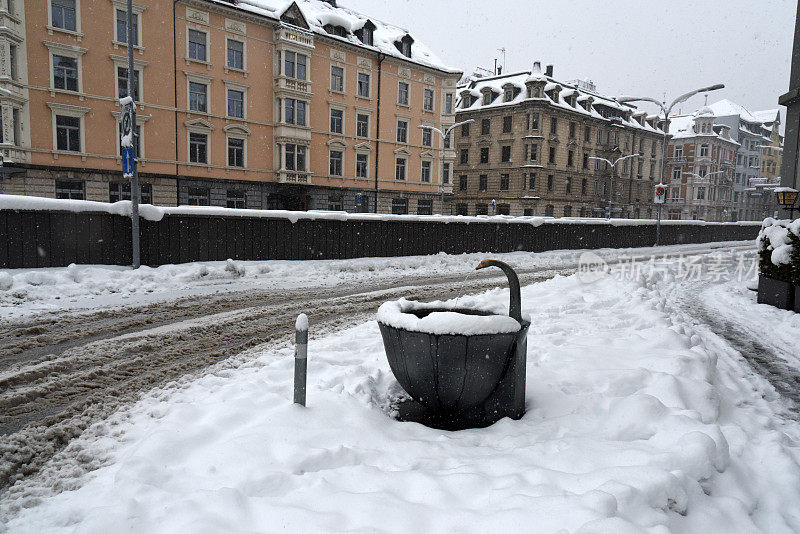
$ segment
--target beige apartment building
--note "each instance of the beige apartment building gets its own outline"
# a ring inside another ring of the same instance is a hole
[[[674,220],[702,220],[720,222],[735,220],[736,214],[734,199],[734,179],[737,151],[741,145],[730,136],[730,126],[726,124],[714,124],[714,112],[708,107],[704,107],[693,114],[671,118],[669,128],[671,136],[666,160],[669,177],[667,184],[666,218]]]
[[[656,217],[653,204],[654,186],[658,181],[662,154],[663,132],[658,128],[657,118],[635,108],[599,94],[593,84],[585,82],[564,83],[554,79],[552,66],[548,66],[543,74],[537,61],[531,71],[473,79],[459,89],[457,121],[473,119],[474,123],[458,128],[454,141],[457,154],[454,176],[453,213],[468,215],[493,214],[590,217],[605,216],[611,199],[613,217],[642,218]],[[639,156],[620,161],[614,170],[599,158],[615,161],[620,157],[634,154]]]
[[[322,209],[408,213],[441,212],[441,199],[451,192],[450,168],[455,152],[446,149],[443,169],[441,139],[418,128],[422,124],[444,129],[455,122],[455,92],[460,73],[447,67],[408,32],[336,5],[336,0],[249,0],[137,0],[134,4],[134,46],[139,167],[143,202],[265,209]],[[125,0],[0,0],[0,17],[7,31],[0,33],[0,77],[4,166],[0,181],[0,193],[107,201],[131,198],[129,185],[122,179],[119,143],[120,97],[127,93],[127,36]]]

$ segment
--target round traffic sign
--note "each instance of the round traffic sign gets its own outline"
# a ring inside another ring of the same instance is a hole
[[[664,196],[666,192],[665,188],[661,186],[657,186],[655,191],[657,196]]]

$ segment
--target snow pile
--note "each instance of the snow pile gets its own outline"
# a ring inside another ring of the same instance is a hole
[[[389,369],[376,322],[365,323],[326,337],[310,340],[308,409],[292,405],[292,348],[266,350],[257,360],[234,371],[213,372],[169,396],[150,396],[108,424],[106,438],[83,443],[82,456],[111,458],[108,464],[84,478],[82,488],[37,500],[4,501],[8,529],[14,533],[163,532],[444,532],[709,533],[797,532],[800,528],[798,448],[786,432],[800,436],[796,421],[778,425],[763,392],[740,382],[696,330],[665,310],[663,298],[653,286],[606,277],[588,286],[574,275],[523,288],[523,307],[533,317],[528,340],[527,413],[521,421],[503,420],[489,428],[451,433],[393,420],[389,414],[401,392]],[[490,309],[506,305],[509,291],[496,290],[468,299]],[[56,480],[44,480],[41,487],[52,487]]]
[[[385,325],[404,330],[439,335],[475,335],[517,332],[521,326],[516,320],[503,313],[485,309],[469,308],[474,310],[493,314],[491,315],[475,315],[460,313],[455,310],[467,308],[457,300],[449,303],[439,301],[430,303],[423,303],[401,299],[381,304],[377,314],[377,320]],[[421,318],[411,312],[415,310],[429,310],[432,309],[440,310],[432,312]]]
[[[770,252],[771,262],[777,267],[790,264],[793,247],[791,234],[800,235],[797,230],[800,229],[799,220],[792,223],[787,220],[776,220],[772,218],[766,218],[762,224],[762,228],[756,241],[758,249],[762,251],[766,250]]]

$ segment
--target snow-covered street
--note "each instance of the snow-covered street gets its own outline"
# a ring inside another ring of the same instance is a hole
[[[405,296],[429,300],[467,294],[460,303],[505,309],[509,296],[501,277],[469,274],[479,256],[365,260],[347,282],[335,281],[335,262],[328,262],[315,289],[303,269],[291,279],[291,266],[272,266],[298,288],[279,295],[256,265],[238,264],[244,272],[207,289],[176,276],[161,278],[173,296],[99,291],[91,298],[72,293],[73,311],[58,317],[75,329],[82,319],[91,329],[110,328],[106,336],[93,332],[50,358],[30,346],[0,377],[18,399],[22,389],[40,387],[42,392],[96,380],[104,392],[118,387],[121,401],[98,406],[86,401],[50,431],[67,437],[63,444],[42,440],[30,473],[0,496],[0,512],[10,532],[487,532],[794,532],[800,530],[800,426],[791,384],[800,371],[794,340],[800,335],[797,315],[757,304],[746,280],[685,277],[681,271],[684,258],[702,256],[708,245],[635,250],[643,265],[652,253],[671,255],[655,272],[632,271],[625,262],[633,251],[599,251],[612,268],[607,276],[574,274],[581,252],[500,255],[523,274],[523,310],[533,319],[528,338],[527,413],[521,421],[503,420],[487,429],[447,433],[390,418],[401,391],[388,366],[373,312],[381,302]],[[291,405],[293,357],[288,334],[300,310],[312,316],[307,409]],[[166,379],[130,385],[118,361],[126,355],[139,363],[126,370],[133,376],[152,366],[155,375],[168,367],[160,360],[177,359]],[[135,308],[120,306],[129,298],[155,312],[152,324],[130,324],[121,319]],[[4,435],[6,476],[16,473],[8,444],[15,439],[34,439],[33,424]],[[753,246],[727,243],[715,251],[724,255]],[[43,292],[30,304],[44,311],[53,300]],[[222,348],[204,358],[202,349],[228,337]],[[193,320],[193,299],[208,312]],[[74,382],[52,382],[56,370]],[[92,298],[102,310],[86,314]],[[7,407],[20,403],[4,392]],[[204,266],[173,267],[181,273]],[[87,358],[86,369],[75,365],[79,357]]]

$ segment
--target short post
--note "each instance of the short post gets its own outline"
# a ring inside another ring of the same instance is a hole
[[[308,319],[306,314],[300,314],[295,323],[296,333],[295,365],[294,384],[294,403],[306,406],[307,357],[308,337]]]

